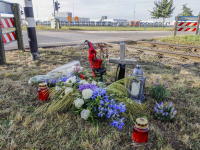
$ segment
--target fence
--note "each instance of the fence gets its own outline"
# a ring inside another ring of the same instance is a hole
[[[116,26],[114,27],[123,26],[131,26],[130,23],[131,22],[110,22],[94,21],[73,22],[64,21],[60,21],[61,26]],[[145,27],[143,26],[150,27],[162,27],[163,23],[161,22],[141,22],[135,27]],[[51,26],[51,22],[49,21],[44,21],[40,22],[36,22],[37,25]],[[169,23],[171,22],[165,22],[164,26],[167,27],[172,27],[174,26]]]
[[[180,31],[183,32],[195,32],[196,35],[199,34],[200,17],[200,16],[178,16],[175,18],[176,20],[174,31],[174,36],[176,36],[178,30],[180,33]]]
[[[18,49],[24,50],[22,34],[21,25],[21,14],[19,6],[20,5],[16,3],[12,3],[0,0],[0,13],[7,14],[11,14],[13,16],[11,17],[6,17],[5,15],[3,18],[1,14],[0,15],[0,65],[2,65],[6,63],[6,61],[4,45],[8,44],[12,42],[17,41],[18,45]],[[11,30],[9,29],[13,29],[14,30]]]

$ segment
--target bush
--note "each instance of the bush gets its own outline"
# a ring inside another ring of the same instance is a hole
[[[156,106],[154,107],[155,115],[159,120],[165,121],[169,121],[173,120],[177,112],[174,108],[173,106],[172,108],[172,104],[171,102],[168,106],[167,104],[165,108],[162,101],[159,105],[156,101]]]
[[[169,86],[167,82],[168,81],[164,81],[162,84],[159,77],[157,77],[156,82],[152,81],[152,85],[150,91],[150,95],[158,101],[160,101],[167,97],[170,93],[167,89]]]

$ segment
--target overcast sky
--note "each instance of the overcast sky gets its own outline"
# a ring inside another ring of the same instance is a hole
[[[134,4],[135,6],[135,20],[141,20],[145,21],[152,20],[150,14],[149,10],[153,10],[155,0],[58,0],[59,4],[60,2],[60,7],[59,12],[66,12],[68,11],[73,13],[73,2],[74,4],[74,12],[75,16],[82,17],[88,17],[92,19],[100,19],[102,15],[103,16],[105,15],[110,19],[126,19],[129,21],[134,20]],[[53,12],[53,0],[32,0],[34,9],[35,18],[37,18],[37,11],[38,13],[38,17],[41,18],[48,18]],[[181,13],[182,5],[188,3],[188,5],[187,6],[193,10],[193,15],[198,15],[200,11],[200,0],[174,0],[174,6],[176,7],[174,11],[173,16],[170,18],[166,20],[168,21],[172,21],[177,14]],[[23,1],[25,0],[6,0],[11,2],[20,3],[23,7]]]

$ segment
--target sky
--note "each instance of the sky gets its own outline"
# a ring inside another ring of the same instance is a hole
[[[156,21],[155,20],[151,18],[149,10],[152,11],[154,6],[155,6],[153,2],[157,0],[58,0],[59,4],[60,2],[60,7],[59,12],[72,12],[73,14],[73,5],[74,7],[74,15],[80,17],[84,17],[94,19],[100,19],[102,15],[103,16],[107,16],[109,20],[110,19],[126,19],[129,21],[133,21],[134,19],[134,5],[135,7],[135,20],[139,21],[140,20],[147,21],[152,20]],[[53,0],[32,0],[33,2],[34,14],[35,18],[47,18],[51,16],[52,16],[53,10]],[[174,20],[176,15],[182,12],[182,5],[188,3],[187,7],[191,8],[193,11],[193,15],[197,16],[199,14],[200,10],[199,8],[200,0],[174,0],[174,6],[176,7],[173,13],[171,18],[166,19],[166,21],[170,21]],[[19,3],[23,6],[23,1],[25,0],[5,0],[10,2]],[[160,21],[162,20],[161,18]]]

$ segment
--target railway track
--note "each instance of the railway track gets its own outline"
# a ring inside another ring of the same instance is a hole
[[[165,48],[173,49],[177,49],[183,51],[189,52],[196,53],[200,52],[200,48],[199,46],[183,45],[176,44],[164,43],[155,42],[143,41],[132,41],[138,44],[150,45],[148,46],[152,47]]]
[[[200,55],[187,53],[182,53],[173,51],[165,50],[155,49],[151,48],[141,47],[126,45],[127,50],[132,51],[137,51],[141,53],[146,53],[144,52],[153,53],[157,55],[161,58],[165,56],[165,57],[169,57],[176,58],[184,60],[190,60],[196,62],[200,62]],[[200,50],[200,47],[193,46],[189,46],[173,44],[173,45],[182,47],[181,46],[197,48]],[[119,46],[119,44],[107,43],[105,44],[107,44],[115,46]],[[155,42],[151,42],[149,43],[153,43]],[[172,44],[167,44],[170,45]],[[141,42],[140,40],[139,42]]]

